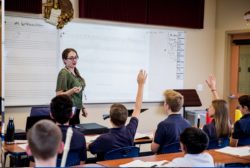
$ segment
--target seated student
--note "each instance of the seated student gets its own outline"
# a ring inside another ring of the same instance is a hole
[[[242,116],[240,120],[237,121],[234,125],[234,130],[232,136],[232,141],[231,145],[234,146],[239,146],[250,145],[250,95],[242,95],[244,96],[240,96],[238,99],[240,106],[240,110],[243,116]]]
[[[164,167],[214,167],[214,163],[213,159],[211,155],[205,152],[204,152],[208,146],[209,139],[208,138],[205,132],[204,132],[198,128],[190,127],[191,128],[186,128],[182,134],[181,132],[180,139],[180,145],[182,150],[185,154],[184,157],[175,158],[170,162],[169,163],[164,165]]]
[[[145,71],[141,70],[138,74],[137,79],[138,87],[135,106],[129,123],[125,126],[126,121],[128,116],[128,111],[124,105],[120,104],[113,104],[110,109],[110,121],[112,125],[113,128],[110,129],[109,133],[103,134],[96,139],[95,141],[88,145],[88,147],[89,151],[93,154],[97,154],[97,159],[99,160],[103,160],[106,152],[123,147],[132,146],[134,145],[134,137],[137,129],[138,123],[138,116],[139,118],[142,102],[143,94],[143,90],[147,75]]]
[[[67,129],[70,127],[69,122],[70,118],[73,116],[72,111],[73,104],[71,98],[70,100],[69,96],[65,95],[62,94],[57,96],[52,99],[50,104],[51,112],[51,116],[56,122],[60,128],[62,132],[63,138],[63,142],[65,142],[66,138]],[[72,159],[80,158],[81,162],[75,161],[78,163],[73,163],[75,165],[84,164],[85,161],[87,157],[86,154],[86,143],[84,135],[76,129],[72,127],[73,131],[73,134],[71,139],[70,148],[68,155],[68,160],[67,158],[66,166],[72,166],[72,163],[69,163],[71,161],[72,162]],[[62,155],[59,155],[58,158],[61,159]],[[60,163],[58,163],[59,167]]]
[[[179,112],[183,105],[184,98],[183,97],[180,93],[173,90],[166,90],[164,93],[165,99],[164,104],[164,108],[168,116],[165,120],[159,123],[157,129],[155,133],[154,139],[151,145],[151,148],[152,152],[157,153],[162,153],[162,150],[165,145],[168,145],[172,143],[179,142],[179,136],[186,128],[191,127],[190,123],[185,119],[182,116]]]
[[[226,101],[219,98],[216,88],[216,80],[214,76],[210,75],[206,82],[212,93],[215,100],[212,101],[212,105],[209,107],[208,112],[209,117],[213,118],[212,122],[203,126],[203,129],[207,134],[209,138],[210,142],[218,141],[218,143],[224,143],[221,141],[223,141],[227,142],[223,144],[228,145],[229,145],[229,141],[231,134],[231,128],[232,128],[229,117],[229,112],[228,105]],[[216,147],[212,147],[212,143],[210,146],[209,144],[209,148],[218,148]]]
[[[48,120],[42,120],[33,125],[33,127],[28,131],[27,136],[28,144],[26,148],[26,150],[27,154],[34,157],[36,167],[56,167],[56,165],[57,153],[61,153],[63,150],[62,134],[58,126],[56,125],[52,122]]]

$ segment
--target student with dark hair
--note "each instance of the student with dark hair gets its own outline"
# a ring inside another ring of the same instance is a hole
[[[222,143],[227,144],[225,143],[226,141],[229,146],[229,141],[231,134],[231,129],[232,127],[230,122],[228,105],[226,101],[222,99],[219,99],[219,96],[217,92],[216,85],[216,80],[214,76],[210,75],[206,82],[212,93],[214,99],[208,110],[208,116],[213,118],[212,122],[203,126],[203,129],[207,134],[209,138],[210,142],[219,141],[216,143]]]
[[[184,100],[183,96],[180,93],[173,90],[166,90],[164,93],[165,99],[164,104],[164,108],[168,116],[165,120],[159,123],[157,129],[155,133],[154,139],[151,145],[151,148],[152,152],[157,153],[162,153],[162,150],[164,146],[174,143],[179,142],[179,136],[186,128],[191,127],[190,123],[185,119],[184,119],[180,113],[180,109],[182,108]]]
[[[184,157],[180,157],[174,159],[169,163],[163,166],[165,167],[214,167],[214,163],[213,159],[211,155],[205,152],[204,152],[208,146],[209,139],[208,138],[205,132],[204,132],[198,128],[190,127],[191,128],[186,128],[180,136],[180,145],[182,150],[185,154]]]
[[[63,138],[63,142],[65,142],[66,138],[67,129],[70,127],[69,122],[69,121],[73,114],[72,113],[72,109],[73,105],[72,101],[69,97],[69,96],[63,94],[57,96],[52,99],[50,104],[51,112],[51,116],[56,122],[60,128],[62,132]],[[81,159],[73,164],[76,165],[83,164],[87,158],[86,153],[86,143],[85,139],[84,134],[83,134],[74,128],[72,128],[73,130],[73,134],[71,140],[70,147],[68,155],[69,160],[68,159],[66,163],[66,166],[73,166],[68,164],[68,163],[71,158],[72,159],[73,154],[76,159],[76,154],[77,152],[77,157]],[[60,158],[63,156],[59,155],[58,157]]]
[[[137,79],[138,87],[135,106],[133,111],[132,116],[129,122],[125,127],[125,125],[128,115],[128,111],[124,105],[120,104],[113,104],[110,109],[110,121],[112,125],[113,128],[110,129],[109,133],[103,134],[96,139],[93,143],[89,144],[88,148],[92,154],[97,154],[97,158],[98,160],[102,160],[104,159],[104,155],[109,151],[123,147],[132,146],[134,145],[134,137],[137,129],[138,123],[138,116],[139,118],[142,102],[143,94],[143,90],[147,75],[145,71],[141,70],[138,74]]]
[[[52,122],[48,120],[42,120],[33,125],[33,127],[28,131],[27,136],[28,144],[26,150],[27,154],[34,157],[36,167],[56,167],[56,162],[57,154],[62,152],[63,150],[62,134],[58,126],[56,125]]]
[[[237,121],[234,125],[234,130],[232,136],[232,141],[231,145],[234,146],[239,146],[250,145],[250,95],[242,95],[244,96],[240,96],[238,99],[240,106],[240,110],[243,116],[242,116],[240,120]]]

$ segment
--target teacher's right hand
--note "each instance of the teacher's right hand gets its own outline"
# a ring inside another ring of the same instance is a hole
[[[73,93],[79,93],[82,89],[82,87],[80,86],[78,87],[73,87],[72,89]]]

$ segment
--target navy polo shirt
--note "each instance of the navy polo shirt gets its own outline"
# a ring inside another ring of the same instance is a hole
[[[232,136],[234,139],[238,139],[238,143],[239,147],[241,145],[241,141],[249,141],[248,145],[249,143],[250,145],[250,114],[245,114],[243,117],[234,124],[234,131],[232,135]],[[246,145],[246,143],[243,144]]]
[[[213,140],[219,139],[217,137],[215,125],[215,121],[213,118],[212,122],[203,126],[203,130],[208,136],[210,141]]]
[[[123,147],[129,146],[133,146],[134,144],[134,138],[137,128],[138,124],[138,120],[136,117],[132,117],[130,120],[129,124],[126,126],[122,126],[118,128],[111,128],[109,132],[110,133],[103,134],[98,137],[94,142],[89,145],[89,151],[93,154],[97,154],[97,159],[99,160],[103,160],[104,158],[105,153],[109,151]]]
[[[168,116],[168,118],[163,121],[159,123],[155,134],[154,141],[156,143],[160,145],[160,148],[158,149],[158,153],[162,150],[163,146],[176,142],[179,142],[179,137],[180,135],[186,128],[191,127],[191,124],[179,114],[172,114]]]
[[[77,129],[73,128],[72,127],[73,132],[72,139],[71,137],[70,149],[68,155],[70,155],[70,152],[74,151],[78,151],[79,152],[79,156],[81,161],[85,161],[87,157],[86,148],[86,143],[85,139],[84,134],[78,131]],[[61,125],[59,125],[60,128],[62,132],[63,137],[63,141],[65,144],[66,137],[66,133],[69,126]],[[62,156],[62,154],[61,154],[57,157],[61,158]]]

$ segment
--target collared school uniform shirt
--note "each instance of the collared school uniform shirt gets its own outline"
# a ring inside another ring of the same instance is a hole
[[[154,141],[156,143],[160,145],[160,147],[158,151],[159,154],[164,146],[175,142],[179,142],[179,137],[180,135],[186,128],[191,127],[191,124],[179,114],[171,114],[163,121],[159,123],[155,134]]]
[[[97,159],[99,160],[103,160],[104,158],[105,153],[109,151],[123,147],[132,146],[134,145],[134,138],[137,128],[138,124],[138,120],[136,117],[132,117],[129,122],[128,125],[119,127],[120,128],[111,128],[109,132],[110,133],[103,134],[98,137],[94,142],[89,145],[89,149],[92,154],[97,154]]]
[[[164,167],[214,167],[214,163],[213,159],[211,155],[207,153],[202,153],[198,154],[185,154],[184,157],[176,158],[172,160],[172,161],[167,164],[164,165]]]
[[[234,139],[238,139],[238,146],[249,145],[250,145],[250,114],[245,114],[244,116],[234,124],[234,131],[232,135],[232,136]]]

